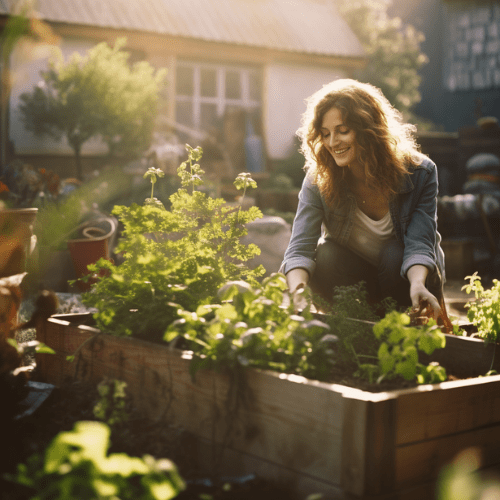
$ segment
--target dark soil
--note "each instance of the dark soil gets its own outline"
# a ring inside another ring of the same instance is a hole
[[[158,458],[168,458],[175,463],[187,484],[187,489],[176,498],[186,500],[199,499],[202,494],[211,496],[214,500],[221,499],[242,500],[251,499],[290,500],[294,498],[294,494],[282,487],[270,483],[252,475],[244,477],[229,478],[218,476],[210,477],[200,471],[196,459],[196,441],[194,437],[181,429],[170,426],[163,422],[156,422],[144,417],[136,411],[130,401],[127,409],[129,416],[128,422],[112,430],[109,453],[126,453],[131,456],[141,456],[148,454]],[[24,463],[33,453],[42,454],[50,442],[59,432],[72,430],[76,421],[95,420],[93,410],[98,398],[96,387],[80,382],[73,382],[54,389],[49,397],[31,416],[2,423],[0,434],[0,478],[6,473],[14,473],[19,463]],[[28,500],[34,494],[6,481],[0,481],[1,500]]]

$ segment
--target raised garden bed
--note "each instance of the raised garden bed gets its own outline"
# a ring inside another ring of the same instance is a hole
[[[432,499],[439,471],[460,451],[471,446],[481,449],[483,468],[500,465],[500,376],[465,379],[407,389],[373,393],[341,385],[318,382],[291,375],[248,369],[243,399],[227,398],[234,386],[227,375],[208,371],[198,372],[194,382],[189,373],[191,353],[131,338],[121,338],[102,333],[92,327],[90,314],[52,316],[37,327],[37,339],[56,350],[57,355],[39,355],[38,368],[42,380],[58,385],[68,378],[96,382],[106,377],[124,380],[135,403],[153,418],[164,419],[198,436],[200,459],[213,466],[221,464],[225,474],[241,474],[250,472],[274,481],[285,483],[301,496],[317,492],[324,493],[329,500],[354,497],[377,498]],[[438,356],[445,367],[455,365],[457,376],[479,376],[491,367],[493,345],[485,347],[483,341],[447,336],[447,346]],[[85,343],[71,363],[65,357],[74,354]],[[240,401],[236,413],[234,401]]]

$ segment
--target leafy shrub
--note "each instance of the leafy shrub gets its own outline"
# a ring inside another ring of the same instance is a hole
[[[216,294],[219,287],[228,280],[246,279],[252,284],[265,271],[262,267],[252,270],[244,263],[261,252],[254,243],[246,246],[239,240],[247,233],[246,224],[262,216],[257,206],[242,211],[241,206],[230,206],[225,200],[213,198],[196,189],[202,182],[202,171],[198,162],[203,154],[201,148],[194,149],[187,145],[189,159],[177,169],[183,185],[170,198],[171,207],[168,211],[152,192],[144,205],[116,206],[112,214],[117,215],[125,228],[116,250],[125,260],[118,265],[102,259],[96,264],[88,267],[92,276],[102,276],[90,292],[83,295],[82,302],[99,310],[94,316],[101,330],[118,335],[143,337],[160,341],[167,325],[177,317],[178,305],[194,311],[199,304],[208,304]],[[240,174],[235,182],[236,187],[244,191],[255,183],[248,174]],[[162,172],[151,167],[144,176],[151,178],[152,188]]]
[[[194,312],[180,309],[177,314],[181,317],[169,326],[165,335],[165,340],[171,342],[180,337],[186,341],[188,346],[196,354],[191,364],[191,371],[193,375],[200,369],[235,369],[248,366],[271,369],[299,375],[318,380],[327,380],[335,363],[335,345],[338,338],[328,333],[329,326],[314,318],[309,309],[302,311],[301,315],[294,314],[293,304],[287,307],[281,307],[287,287],[285,277],[280,274],[274,274],[263,280],[262,284],[253,287],[242,281],[226,283],[219,291],[220,303],[201,305]]]
[[[20,464],[16,475],[8,479],[33,490],[32,500],[66,500],[70,499],[87,500],[167,500],[173,498],[185,488],[184,482],[178,473],[175,464],[166,459],[157,460],[148,454],[142,458],[132,457],[122,453],[107,455],[109,444],[110,428],[101,422],[76,422],[73,431],[59,433],[45,451],[45,456],[33,455],[26,464]]]

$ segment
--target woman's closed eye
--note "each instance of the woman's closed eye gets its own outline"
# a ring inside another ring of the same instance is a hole
[[[350,129],[346,127],[347,128],[343,128],[336,130],[336,133],[342,135],[346,135],[350,133]],[[322,139],[326,139],[330,136],[330,132],[324,131],[325,132],[321,132],[321,135]]]

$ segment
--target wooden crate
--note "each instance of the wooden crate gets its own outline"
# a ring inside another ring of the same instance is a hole
[[[194,381],[188,373],[191,353],[135,339],[113,337],[88,326],[80,326],[70,321],[71,316],[83,319],[82,315],[60,315],[38,325],[37,338],[57,351],[57,355],[39,355],[41,375],[45,381],[58,385],[67,377],[96,382],[107,376],[126,381],[136,404],[154,418],[163,418],[198,436],[203,443],[210,443],[206,460],[214,462],[219,444],[224,443],[224,473],[229,474],[254,473],[294,488],[300,498],[315,492],[323,493],[327,499],[345,499],[349,498],[421,500],[433,498],[436,480],[440,471],[463,449],[476,446],[482,453],[484,468],[500,465],[500,376],[468,379],[381,393],[371,393],[340,385],[323,383],[287,374],[249,369],[246,378],[248,389],[235,417],[230,419],[233,408],[226,397],[233,386],[226,375],[209,371],[199,372]],[[468,349],[485,349],[479,341],[469,343],[469,348],[464,348],[457,336],[447,349],[451,357],[459,357],[458,366],[475,357],[467,354]],[[72,364],[66,360],[84,341],[88,341]],[[492,354],[485,351],[486,360]]]

